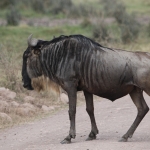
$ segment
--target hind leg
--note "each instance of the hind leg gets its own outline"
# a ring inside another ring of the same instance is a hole
[[[149,108],[146,103],[143,96],[143,91],[140,89],[136,87],[135,87],[133,91],[130,94],[130,96],[132,100],[137,108],[138,112],[137,116],[135,120],[125,135],[123,135],[122,139],[120,141],[126,142],[129,139],[127,138],[131,138],[136,129],[142,120],[149,110]]]
[[[86,139],[87,141],[90,140],[96,139],[96,135],[98,134],[98,131],[95,119],[94,112],[93,96],[93,95],[85,91],[84,92],[86,103],[86,110],[90,118],[91,122],[91,131],[88,138]]]

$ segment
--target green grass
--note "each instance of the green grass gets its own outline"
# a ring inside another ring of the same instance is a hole
[[[148,0],[131,0],[133,1],[129,0],[122,0],[125,4],[127,8],[127,11],[131,13],[131,12],[135,12],[136,14],[143,15],[150,15],[150,1]]]
[[[65,18],[65,15],[61,13],[58,14],[54,16],[53,14],[49,13],[43,13],[45,14],[37,12],[36,12],[33,10],[29,8],[27,8],[22,10],[21,11],[21,15],[25,17],[32,18],[41,18],[45,17],[56,18],[54,19],[58,18],[57,19],[61,18]]]
[[[53,36],[57,36],[65,34],[69,35],[70,34],[83,34],[87,36],[89,35],[89,32],[86,31],[88,30],[87,28],[83,29],[80,25],[76,26],[68,26],[54,27],[48,28],[50,27],[31,27],[27,26],[15,27],[12,26],[0,27],[0,32],[1,34],[0,39],[0,43],[6,46],[8,45],[12,45],[12,49],[16,50],[14,51],[19,51],[15,48],[21,47],[26,45],[26,40],[29,35],[32,34],[35,36],[33,37],[40,38],[45,40],[49,40],[53,38]]]

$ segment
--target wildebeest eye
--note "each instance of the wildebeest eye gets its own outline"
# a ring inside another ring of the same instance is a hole
[[[38,54],[38,50],[34,50],[34,54]]]
[[[27,52],[25,55],[24,53],[24,57],[28,57],[28,56]]]
[[[30,53],[26,56],[29,57],[33,54]]]
[[[39,49],[42,49],[43,45],[41,45],[40,44]]]

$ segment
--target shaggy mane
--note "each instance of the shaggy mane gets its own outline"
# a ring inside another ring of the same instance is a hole
[[[36,78],[32,78],[31,81],[31,83],[34,89],[39,92],[42,91],[46,91],[50,92],[55,95],[58,96],[59,96],[61,91],[61,87],[57,84],[51,80],[49,78],[42,75],[42,76]]]
[[[103,47],[103,46],[89,38],[82,35],[73,35],[65,36],[67,35],[62,35],[60,36],[55,38],[48,42],[48,44],[56,43],[67,39],[74,38],[78,40],[79,41],[84,39],[91,42],[93,44],[97,46]]]

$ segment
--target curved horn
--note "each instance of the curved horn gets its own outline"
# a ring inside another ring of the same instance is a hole
[[[38,40],[34,38],[32,38],[32,33],[28,38],[27,43],[28,41],[28,46],[36,46],[38,42]]]

